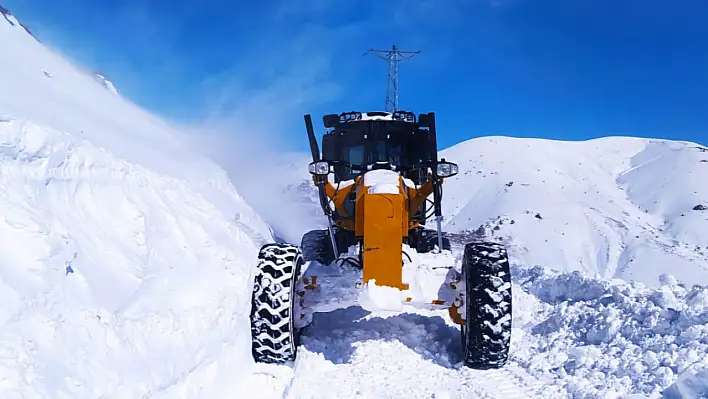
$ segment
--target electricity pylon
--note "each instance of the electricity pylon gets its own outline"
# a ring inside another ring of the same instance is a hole
[[[369,49],[364,55],[373,53],[388,62],[388,76],[386,94],[386,105],[385,110],[392,113],[398,110],[398,83],[399,61],[410,58],[421,52],[419,51],[402,51],[398,49],[396,45],[393,45],[391,50],[379,50]]]

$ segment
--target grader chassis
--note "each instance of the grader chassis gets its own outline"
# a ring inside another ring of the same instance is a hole
[[[260,249],[252,299],[251,325],[253,358],[256,362],[281,363],[295,360],[301,332],[312,320],[313,314],[355,305],[371,310],[400,312],[409,307],[448,310],[451,319],[460,326],[464,365],[476,369],[500,368],[507,362],[511,332],[511,281],[506,249],[497,242],[472,242],[465,244],[462,263],[458,270],[452,266],[450,242],[441,232],[442,181],[457,174],[457,164],[438,158],[434,113],[416,115],[405,111],[393,112],[348,112],[323,116],[323,123],[328,130],[323,137],[321,154],[310,115],[304,116],[313,159],[309,166],[328,225],[327,229],[310,231],[303,235],[300,246],[286,243],[267,243]],[[433,267],[440,262],[424,262],[431,257],[447,257],[448,268]],[[425,229],[425,222],[434,214],[437,230]],[[328,181],[331,174],[335,183]]]

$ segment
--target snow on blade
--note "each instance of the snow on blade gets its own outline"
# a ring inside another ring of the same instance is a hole
[[[369,187],[368,192],[371,194],[398,194],[400,191],[400,175],[394,171],[382,169],[368,171],[364,175],[364,185]]]
[[[359,304],[363,309],[371,311],[398,311],[402,310],[404,301],[405,299],[402,291],[394,287],[380,286],[376,285],[375,278],[366,283],[361,290],[359,297]]]

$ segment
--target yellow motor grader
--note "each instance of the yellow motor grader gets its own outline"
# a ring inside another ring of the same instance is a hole
[[[267,243],[260,249],[254,283],[251,317],[252,351],[255,362],[281,363],[295,360],[301,332],[312,320],[313,314],[350,306],[361,306],[368,310],[401,312],[410,306],[431,309],[446,309],[452,321],[460,326],[464,365],[477,369],[499,368],[507,362],[510,343],[512,297],[509,265],[505,248],[497,242],[471,242],[465,244],[461,265],[455,269],[450,241],[441,231],[442,181],[457,174],[457,165],[444,159],[438,160],[435,115],[431,113],[416,115],[408,111],[382,112],[354,112],[325,115],[322,120],[327,131],[323,136],[321,153],[310,115],[304,117],[313,159],[309,166],[314,185],[318,188],[320,204],[328,222],[328,228],[306,232],[299,245],[284,243]],[[435,216],[436,230],[425,228],[426,222]],[[442,258],[448,267],[438,267]]]

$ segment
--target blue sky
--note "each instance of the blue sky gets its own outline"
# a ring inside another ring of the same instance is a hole
[[[319,124],[324,113],[383,108],[387,65],[376,57],[361,56],[368,48],[389,48],[393,43],[405,50],[421,50],[421,54],[401,64],[400,107],[418,112],[436,111],[441,148],[472,137],[497,134],[521,137],[541,137],[576,140],[611,135],[671,138],[708,144],[708,61],[708,4],[705,0],[659,1],[596,0],[592,1],[544,0],[367,0],[360,1],[290,0],[243,2],[204,0],[128,0],[116,2],[87,0],[0,0],[45,42],[86,67],[102,70],[128,99],[180,123],[214,125],[235,136],[253,130],[279,141],[285,148],[306,151],[307,143],[301,114],[312,113]]]

